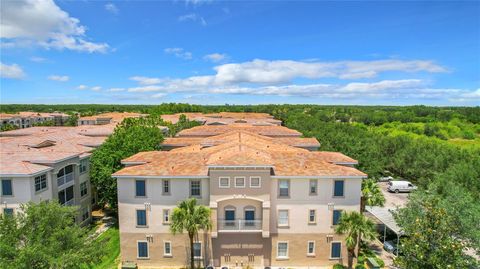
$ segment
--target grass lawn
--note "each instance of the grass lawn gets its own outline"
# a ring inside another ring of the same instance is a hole
[[[106,240],[105,248],[107,253],[107,255],[102,258],[101,262],[93,267],[95,269],[110,269],[118,267],[119,260],[118,260],[120,252],[119,232],[118,227],[114,227],[109,228],[109,229],[99,236],[97,240]]]

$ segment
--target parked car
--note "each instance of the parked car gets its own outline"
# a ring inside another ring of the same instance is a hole
[[[397,193],[402,192],[410,192],[417,189],[417,186],[414,186],[411,182],[407,181],[391,181],[388,183],[388,187],[387,189],[388,191]]]
[[[388,252],[395,254],[397,253],[397,243],[394,241],[385,241],[383,246],[384,250],[386,250]]]
[[[380,177],[378,180],[378,182],[386,182],[394,180],[395,179],[391,176],[387,176],[383,177]]]

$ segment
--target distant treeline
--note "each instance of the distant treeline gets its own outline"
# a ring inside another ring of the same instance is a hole
[[[400,122],[404,123],[415,122],[433,122],[437,121],[446,122],[456,118],[467,122],[476,124],[480,123],[480,107],[441,107],[419,106],[350,106],[328,105],[228,105],[208,106],[170,103],[155,105],[120,105],[86,104],[52,105],[24,104],[8,104],[0,105],[0,112],[7,113],[13,113],[21,111],[54,112],[54,111],[67,112],[76,112],[81,114],[82,116],[114,111],[123,112],[133,112],[158,114],[186,112],[219,112],[223,111],[238,112],[262,112],[269,113],[281,119],[285,118],[289,112],[301,110],[311,114],[311,110],[315,112],[315,116],[323,121],[358,122],[368,125],[380,125],[390,122]]]

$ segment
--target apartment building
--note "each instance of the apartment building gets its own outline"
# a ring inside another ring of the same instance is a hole
[[[78,223],[85,224],[89,222],[91,218],[92,204],[95,198],[89,179],[89,157],[94,149],[102,144],[105,139],[113,132],[115,125],[104,125],[100,126],[54,127],[34,127],[4,132],[0,133],[0,214],[14,214],[20,209],[20,205],[31,201],[36,202],[56,199],[62,204],[68,206],[79,206],[79,213],[76,219]]]
[[[162,117],[165,121],[169,121],[173,123],[178,122],[180,115],[184,114],[188,120],[200,122],[205,125],[224,125],[236,123],[245,123],[258,126],[267,125],[265,126],[277,125],[281,125],[281,121],[273,118],[270,114],[265,113],[231,112],[221,112],[217,113],[210,113],[206,114],[200,113],[180,113],[169,115],[162,115]]]
[[[134,118],[145,117],[148,115],[146,114],[137,113],[129,112],[110,112],[106,113],[103,113],[91,116],[80,117],[78,120],[78,125],[95,125],[116,124],[120,123],[126,118]]]
[[[244,123],[234,123],[226,125],[204,125],[181,131],[176,137],[164,141],[166,151],[141,152],[122,161],[126,167],[114,174],[117,179],[118,186],[119,218],[122,261],[135,261],[140,266],[166,267],[187,266],[189,261],[188,235],[172,235],[169,230],[172,211],[180,201],[193,197],[197,198],[199,203],[211,208],[213,228],[196,239],[193,251],[197,262],[202,265],[237,267],[250,266],[259,268],[267,266],[282,267],[317,267],[346,262],[347,254],[343,236],[335,234],[334,230],[342,211],[360,211],[361,183],[366,174],[354,168],[356,161],[340,153],[317,151],[319,144],[314,138],[302,138],[300,132],[280,126],[256,126]]]
[[[55,126],[62,126],[67,121],[70,116],[67,114],[57,112],[51,113],[27,112],[19,112],[14,114],[0,113],[0,126],[4,125],[9,124],[13,125],[19,128],[26,128],[31,127],[39,123],[49,122],[53,121]]]

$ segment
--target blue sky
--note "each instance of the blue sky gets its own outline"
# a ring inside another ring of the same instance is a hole
[[[165,102],[183,102],[205,104],[312,103],[318,104],[401,105],[423,104],[428,105],[480,105],[480,1],[378,2],[316,2],[246,1],[242,2],[194,1],[28,1],[13,1],[2,1],[1,40],[1,103],[98,103],[153,104]]]

